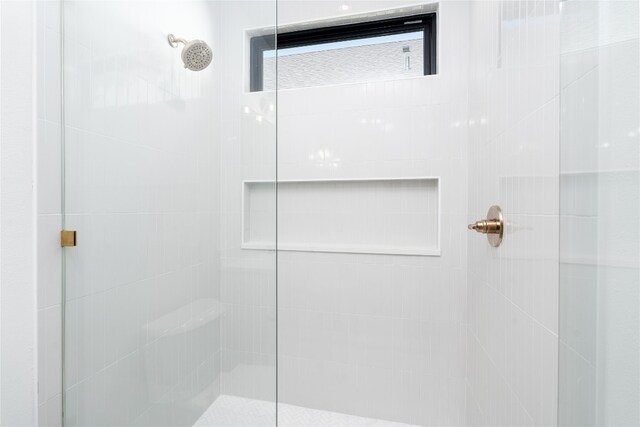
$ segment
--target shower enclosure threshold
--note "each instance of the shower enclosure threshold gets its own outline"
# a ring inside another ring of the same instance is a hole
[[[193,427],[234,426],[275,426],[275,406],[274,402],[263,401],[227,395],[221,395],[195,423]],[[413,425],[383,420],[363,417],[279,403],[278,408],[278,426],[298,427],[303,426],[310,427],[314,426],[335,427],[418,427]]]

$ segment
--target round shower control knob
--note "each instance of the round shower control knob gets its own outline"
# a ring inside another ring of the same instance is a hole
[[[504,222],[500,206],[493,205],[489,210],[487,214],[487,219],[477,221],[474,223],[468,225],[468,229],[487,235],[488,240],[491,246],[498,247],[502,242],[504,230]]]

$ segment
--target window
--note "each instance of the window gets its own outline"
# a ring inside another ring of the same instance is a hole
[[[250,91],[272,90],[276,88],[276,77],[278,88],[282,89],[367,81],[390,78],[423,76],[436,73],[436,46],[435,13],[318,28],[277,34],[277,52],[274,35],[260,36],[251,38]],[[278,63],[277,76],[275,62],[277,58]]]

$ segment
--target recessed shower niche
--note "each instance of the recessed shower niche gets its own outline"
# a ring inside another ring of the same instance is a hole
[[[288,251],[327,252],[440,256],[439,232],[440,216],[440,179],[436,177],[402,178],[295,180],[279,181],[277,189],[278,199],[278,249]],[[273,202],[275,187],[273,181],[243,181],[243,249],[274,249],[273,238],[275,231],[276,206]]]

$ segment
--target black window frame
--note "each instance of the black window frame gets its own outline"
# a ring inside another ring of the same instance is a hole
[[[420,31],[424,31],[424,75],[436,74],[436,12],[380,20],[376,20],[317,28],[281,33],[277,34],[277,49],[283,49],[318,44],[352,40]],[[252,37],[250,43],[250,92],[263,91],[263,52],[276,49],[276,36],[272,34],[265,35]]]

